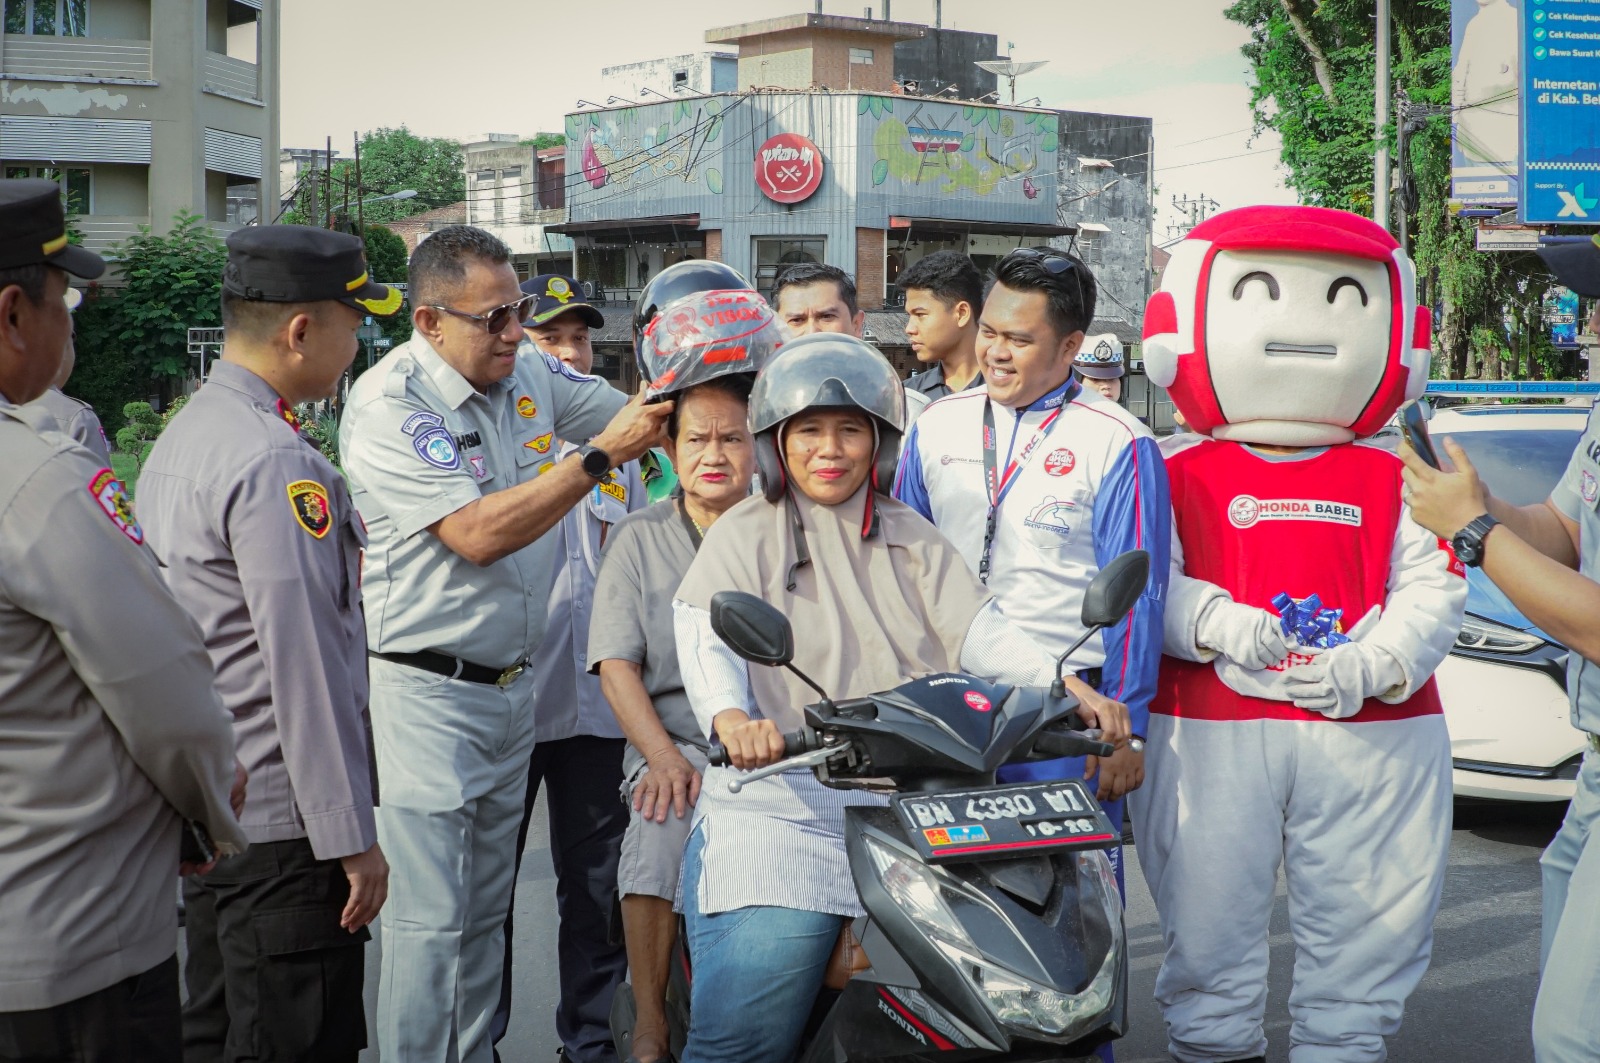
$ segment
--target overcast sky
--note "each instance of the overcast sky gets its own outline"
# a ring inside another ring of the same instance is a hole
[[[347,0],[283,0],[281,142],[290,147],[319,146],[332,134],[335,148],[349,152],[353,132],[402,124],[419,134],[468,139],[488,131],[526,135],[563,129],[562,117],[580,97],[603,101],[601,67],[708,49],[703,32],[710,27],[811,10],[811,0],[563,0],[392,0],[379,6]],[[1048,59],[1050,65],[1019,80],[1018,99],[1038,96],[1050,107],[1153,117],[1159,216],[1155,240],[1163,242],[1172,197],[1208,195],[1226,208],[1261,202],[1294,202],[1277,163],[1279,139],[1269,132],[1251,140],[1247,63],[1240,53],[1247,31],[1222,17],[1222,0],[943,0],[945,26],[995,34],[1018,60]],[[894,0],[891,12],[897,21],[932,22],[934,0]],[[825,12],[861,16],[866,0],[825,0]]]

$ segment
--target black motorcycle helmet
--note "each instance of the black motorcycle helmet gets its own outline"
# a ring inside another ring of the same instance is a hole
[[[654,383],[644,358],[641,344],[645,330],[663,308],[687,296],[708,291],[731,290],[754,290],[752,285],[737,271],[722,262],[702,259],[689,259],[671,265],[649,280],[639,296],[633,319],[633,340],[637,366],[643,381]]]

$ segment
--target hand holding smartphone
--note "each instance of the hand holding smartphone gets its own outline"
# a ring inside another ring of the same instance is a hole
[[[1426,412],[1420,401],[1413,400],[1404,404],[1400,409],[1400,429],[1407,443],[1420,458],[1435,470],[1441,469],[1441,463],[1432,442],[1427,427]]]

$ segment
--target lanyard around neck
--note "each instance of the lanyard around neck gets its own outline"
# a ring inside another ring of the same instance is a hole
[[[1000,506],[1032,456],[1047,436],[1065,408],[1068,400],[1065,395],[1062,402],[1045,417],[1021,451],[1016,453],[1017,432],[1013,431],[1004,470],[999,469],[996,430],[992,399],[985,399],[982,434],[982,444],[986,491],[988,504],[983,545],[978,568],[980,582],[987,584]],[[1018,414],[1018,429],[1022,414]]]

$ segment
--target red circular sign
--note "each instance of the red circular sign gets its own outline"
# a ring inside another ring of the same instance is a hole
[[[1053,476],[1063,476],[1071,472],[1075,466],[1075,456],[1071,450],[1066,448],[1060,448],[1053,451],[1044,459],[1044,471]]]
[[[971,709],[980,712],[989,712],[992,707],[990,700],[979,691],[971,690],[964,695],[964,699]]]
[[[806,137],[792,133],[781,133],[770,138],[757,150],[754,161],[754,176],[757,186],[769,199],[786,204],[798,203],[810,197],[819,188],[824,172],[824,160],[820,149]]]

